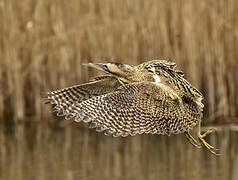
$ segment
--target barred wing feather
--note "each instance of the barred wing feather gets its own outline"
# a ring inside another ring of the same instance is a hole
[[[104,95],[98,96],[76,104],[72,111],[72,116],[75,117],[75,121],[91,122],[90,127],[94,128],[98,131],[104,131],[105,135],[121,136],[125,136],[145,133],[169,135],[173,133],[174,134],[182,133],[187,131],[196,125],[198,118],[201,114],[200,110],[194,102],[193,107],[183,102],[176,92],[166,85],[153,83],[154,82],[141,82],[139,83],[133,83],[121,86],[118,90]]]

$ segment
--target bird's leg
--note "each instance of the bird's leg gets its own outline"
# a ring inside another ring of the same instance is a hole
[[[198,148],[201,148],[201,145],[196,141],[198,140],[194,140],[196,139],[188,132],[190,131],[186,132],[185,131],[185,135],[186,137],[192,145]]]
[[[201,134],[201,118],[199,118],[198,127],[198,138],[202,145],[204,145],[207,149],[208,151],[215,155],[220,155],[215,151],[219,150],[213,147],[213,146],[206,142],[204,138],[208,135],[214,132],[215,130],[214,128],[212,129],[207,130],[205,133]]]

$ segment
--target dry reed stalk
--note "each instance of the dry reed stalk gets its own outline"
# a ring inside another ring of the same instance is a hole
[[[176,61],[180,69],[184,70],[188,79],[205,94],[205,117],[213,116],[211,123],[220,117],[232,117],[238,116],[238,99],[236,91],[238,87],[238,53],[237,49],[238,43],[238,1],[232,0],[228,3],[224,0],[218,2],[206,1],[192,2],[186,0],[172,1],[150,1],[136,0],[119,2],[106,0],[96,1],[81,1],[71,0],[66,2],[43,0],[38,2],[25,0],[20,2],[15,0],[9,1],[0,1],[0,17],[2,25],[0,27],[0,83],[1,87],[0,96],[0,116],[2,121],[6,114],[16,122],[28,116],[47,117],[46,113],[47,107],[41,105],[41,96],[43,92],[87,81],[89,76],[97,74],[79,65],[84,61],[119,61],[123,63],[137,64],[149,59],[170,59]],[[229,118],[220,121],[229,121]]]

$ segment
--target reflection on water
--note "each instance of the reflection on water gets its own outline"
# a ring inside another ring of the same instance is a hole
[[[105,136],[92,130],[75,124],[67,126],[66,128],[53,127],[48,125],[38,124],[33,124],[19,125],[10,131],[0,127],[0,179],[9,180],[17,179],[18,180],[46,180],[97,179],[101,180],[108,179],[136,179],[140,180],[149,179],[172,180],[176,179],[187,180],[211,179],[218,180],[238,180],[238,131],[224,130],[212,135],[208,142],[220,148],[223,155],[217,158],[204,150],[195,148],[187,142],[183,135],[178,135],[169,137],[165,136],[149,135],[139,135],[134,137],[120,138],[114,138]]]

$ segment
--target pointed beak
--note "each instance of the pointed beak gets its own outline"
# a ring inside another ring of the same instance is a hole
[[[84,63],[81,65],[86,65],[86,66],[94,68],[105,72],[110,73],[109,69],[108,68],[107,63]]]

